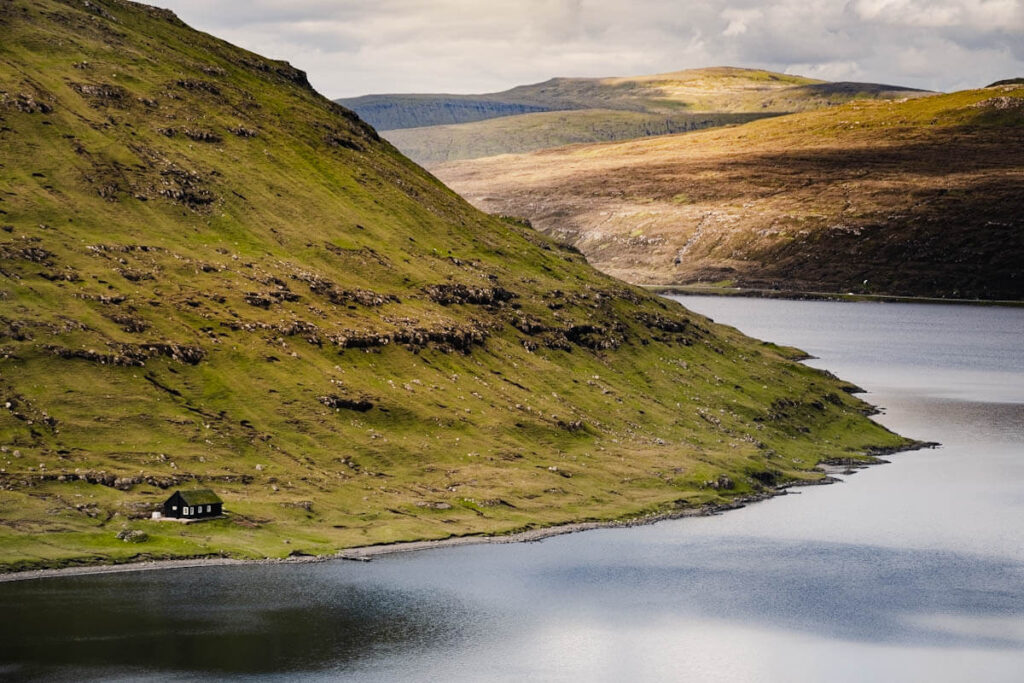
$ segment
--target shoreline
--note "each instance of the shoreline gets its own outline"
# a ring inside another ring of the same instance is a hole
[[[614,520],[573,522],[505,534],[456,536],[440,539],[399,542],[343,549],[331,555],[304,555],[281,558],[244,559],[224,557],[208,557],[153,560],[115,564],[101,564],[54,568],[29,569],[13,572],[0,572],[0,583],[64,577],[220,566],[288,564],[322,562],[343,560],[369,562],[375,557],[393,554],[471,545],[527,543],[563,535],[599,529],[626,528],[649,525],[669,520],[716,515],[792,493],[788,489],[843,483],[834,474],[853,475],[858,469],[890,463],[878,456],[934,448],[940,444],[918,441],[896,450],[868,451],[873,460],[845,461],[841,463],[822,461],[816,468],[826,475],[820,479],[789,482],[764,492],[738,497],[724,503],[648,514],[626,519]]]
[[[667,520],[714,515],[787,494],[790,487],[809,485],[826,485],[843,481],[827,475],[819,480],[785,485],[774,491],[743,497],[718,505],[684,509],[620,520],[573,522],[506,534],[453,536],[448,538],[398,542],[343,549],[332,555],[304,555],[281,558],[240,559],[223,557],[153,560],[115,564],[98,564],[56,568],[28,569],[21,571],[0,573],[0,583],[71,576],[82,576],[171,569],[243,565],[312,563],[343,560],[367,562],[375,557],[392,554],[470,545],[523,543],[536,542],[552,537],[604,528],[622,528],[648,525]],[[886,461],[864,463],[869,465],[882,464]]]
[[[715,287],[695,285],[658,285],[640,284],[639,287],[660,295],[681,295],[779,299],[802,301],[806,300],[896,303],[907,303],[953,305],[1024,307],[1024,300],[957,299],[936,297],[924,297],[901,295],[842,293],[731,287]]]

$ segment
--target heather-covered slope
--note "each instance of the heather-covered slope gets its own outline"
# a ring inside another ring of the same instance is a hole
[[[752,340],[595,271],[580,256],[525,227],[481,214],[395,150],[352,114],[311,91],[302,72],[188,29],[169,12],[117,0],[73,2],[19,0],[0,5],[0,566],[17,567],[186,555],[278,556],[384,542],[516,529],[722,502],[790,479],[819,476],[809,470],[822,458],[858,456],[871,446],[898,446],[906,442],[869,421],[843,382],[786,359],[794,353]],[[210,486],[224,499],[228,519],[187,526],[145,520],[171,490]],[[149,534],[143,543],[126,543],[115,536],[126,527]]]
[[[601,270],[634,283],[676,285],[697,283],[790,291],[845,292],[990,299],[1024,299],[1024,224],[1024,87],[1014,84],[894,102],[865,101],[717,130],[613,144],[585,146],[448,164],[434,170],[442,179],[484,210],[526,217],[542,231],[578,247]]]

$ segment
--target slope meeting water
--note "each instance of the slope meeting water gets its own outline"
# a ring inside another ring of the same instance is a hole
[[[1018,681],[1024,661],[1024,480],[1024,309],[811,302],[687,297],[685,305],[752,333],[805,348],[819,358],[810,362],[852,377],[884,411],[883,422],[920,438],[941,440],[943,448],[893,456],[891,464],[864,470],[840,485],[817,487],[718,516],[673,521],[640,528],[591,531],[530,544],[474,546],[389,556],[366,563],[220,567],[0,584],[0,658],[12,673],[46,676],[218,679],[390,681],[434,677],[458,681],[574,680],[815,681]],[[89,622],[66,619],[69,604]]]

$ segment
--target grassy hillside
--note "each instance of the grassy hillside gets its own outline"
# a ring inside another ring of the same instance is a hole
[[[451,163],[436,169],[437,175],[482,209],[529,218],[540,230],[578,247],[601,270],[637,284],[707,284],[803,291],[831,291],[996,299],[1024,299],[1024,225],[1024,86],[1012,83],[984,89],[891,102],[861,100],[832,108],[753,122],[739,127],[612,144],[573,147],[519,156]]]
[[[188,29],[169,12],[118,0],[17,0],[0,4],[0,484],[0,568],[216,554],[256,557],[328,552],[342,547],[516,529],[718,503],[791,479],[814,478],[817,461],[907,443],[870,421],[842,381],[791,361],[795,351],[758,342],[592,270],[580,255],[525,227],[481,214],[394,149],[351,113],[311,91],[302,72]],[[228,519],[188,526],[145,519],[175,488],[212,487],[225,501]],[[124,529],[142,530],[149,540],[131,544],[116,537]]]
[[[576,143],[619,140],[692,131],[706,128],[743,123],[773,115],[757,113],[675,113],[657,114],[624,111],[587,109],[583,110],[534,113],[496,118],[470,123],[383,131],[383,135],[411,159],[427,167],[449,161],[524,152]]]
[[[371,95],[335,100],[350,108],[378,130],[388,130],[463,123],[540,111],[565,111],[585,109],[599,109],[668,114],[683,112],[755,113],[804,111],[857,98],[875,97],[886,98],[913,96],[923,91],[894,86],[860,83],[831,83],[803,77],[760,70],[729,67],[712,67],[645,76],[600,78],[554,78],[541,83],[519,86],[503,92],[474,95],[424,94]]]

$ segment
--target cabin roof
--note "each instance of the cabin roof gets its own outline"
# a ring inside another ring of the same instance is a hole
[[[190,506],[194,505],[215,504],[222,503],[222,501],[211,489],[196,489],[188,490],[178,491],[184,503]]]

